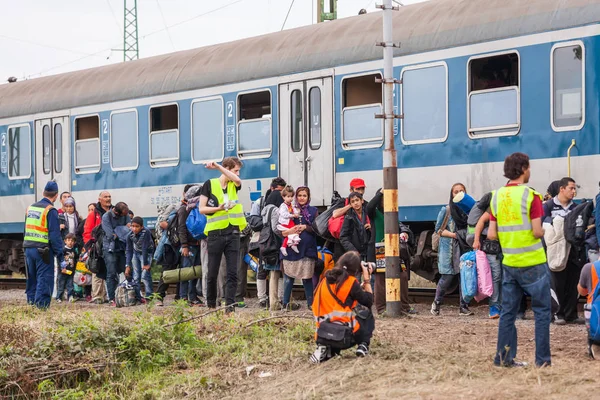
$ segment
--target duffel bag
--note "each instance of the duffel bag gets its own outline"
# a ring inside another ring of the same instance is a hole
[[[137,284],[125,280],[118,285],[115,292],[115,301],[116,307],[128,307],[137,305],[136,294],[136,288]]]

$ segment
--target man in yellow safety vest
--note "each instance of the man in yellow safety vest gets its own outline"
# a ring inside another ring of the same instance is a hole
[[[513,360],[517,352],[517,332],[515,323],[520,301],[524,293],[531,296],[535,322],[535,362],[538,367],[551,365],[550,340],[551,304],[550,275],[545,252],[541,239],[544,233],[542,226],[543,208],[541,195],[525,185],[529,182],[530,174],[529,157],[523,153],[514,153],[506,157],[504,164],[504,176],[510,180],[507,185],[493,192],[490,206],[491,210],[488,238],[492,240],[499,239],[503,252],[502,269],[503,276],[502,287],[502,309],[499,322],[497,349],[494,362],[496,366],[519,367],[527,364]]]
[[[54,284],[54,260],[55,256],[61,266],[66,265],[63,259],[63,248],[64,244],[61,236],[59,226],[58,213],[53,205],[58,197],[58,186],[56,182],[50,181],[45,186],[42,199],[28,207],[26,214],[24,239],[23,246],[25,250],[27,269],[26,295],[28,304],[34,305],[41,309],[45,309],[49,307]]]
[[[242,205],[239,201],[237,193],[241,187],[241,181],[239,174],[243,163],[236,157],[226,157],[220,165],[214,162],[207,163],[206,168],[221,171],[220,177],[206,181],[202,188],[199,207],[200,212],[208,217],[205,230],[208,248],[208,270],[206,288],[206,301],[209,308],[216,308],[217,286],[217,280],[221,258],[225,256],[227,276],[225,296],[228,313],[234,309],[240,246],[240,234],[247,224]]]

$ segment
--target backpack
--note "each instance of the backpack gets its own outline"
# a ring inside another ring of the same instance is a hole
[[[136,288],[137,284],[125,280],[118,285],[115,292],[115,299],[116,307],[128,307],[136,305],[137,302],[136,297]]]
[[[345,215],[341,215],[343,216],[335,217],[331,217],[328,221],[328,228],[329,232],[335,239],[339,239],[340,237],[342,227],[345,219]],[[348,205],[348,200],[346,199],[344,203],[344,207]],[[340,208],[342,207],[337,207]]]
[[[592,215],[593,209],[593,202],[587,201],[578,205],[570,212],[565,216],[564,229],[564,235],[566,240],[572,245],[578,247],[584,246],[585,242],[585,231],[587,222]],[[583,220],[583,225],[580,234],[577,231],[577,220],[580,215]]]
[[[180,246],[180,242],[178,230],[179,226],[178,225],[178,219],[177,215],[170,221],[169,222],[166,231],[167,237],[171,245],[174,249],[178,249]],[[187,220],[186,223],[187,225]]]
[[[250,214],[247,219],[248,225],[253,232],[260,232],[263,227],[262,211],[264,204],[264,196],[259,199],[260,200],[253,202]]]
[[[203,214],[201,214],[198,207],[194,207],[189,214],[186,220],[186,226],[188,231],[192,236],[195,240],[205,239],[206,235],[204,234],[204,230],[206,226],[207,222],[207,217]]]
[[[91,234],[95,249],[98,257],[102,257],[103,255],[103,243],[105,235],[105,233],[103,229],[101,224],[100,224],[93,228],[93,229]]]
[[[600,341],[600,281],[598,281],[594,290],[591,303],[588,306],[590,311],[589,328],[589,339],[596,342]],[[600,262],[596,262],[592,264],[592,273],[595,272],[598,277],[598,266],[600,266]]]
[[[275,265],[279,259],[279,253],[281,245],[281,241],[277,235],[273,232],[269,223],[263,225],[263,227],[260,232],[259,241],[260,259],[270,265]],[[272,214],[276,207],[272,207],[268,212],[267,217],[267,221],[271,221]]]

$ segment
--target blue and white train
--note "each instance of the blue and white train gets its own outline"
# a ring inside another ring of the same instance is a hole
[[[202,167],[204,162],[234,155],[244,160],[242,198],[246,205],[265,191],[272,177],[282,176],[294,186],[305,184],[311,188],[313,205],[326,206],[334,189],[345,194],[353,176],[367,180],[367,199],[382,185],[383,121],[373,118],[382,108],[381,85],[374,80],[382,74],[382,50],[374,45],[382,38],[382,14],[375,13],[202,48],[0,86],[0,129],[1,151],[0,190],[0,270],[16,269],[21,262],[14,243],[22,240],[24,209],[39,196],[47,180],[55,178],[61,191],[70,190],[84,214],[87,203],[96,202],[100,190],[109,189],[115,201],[124,201],[151,224],[158,204],[178,200],[184,185],[216,176]],[[405,115],[395,126],[399,183],[399,220],[414,223],[434,220],[441,204],[448,201],[451,183],[461,180],[475,197],[503,184],[502,163],[507,154],[521,150],[532,157],[532,186],[541,191],[553,180],[569,174],[581,185],[579,197],[593,197],[598,180],[594,173],[600,159],[599,123],[600,0],[435,0],[402,8],[394,14],[394,41],[402,45],[394,52],[394,76],[403,82],[395,87],[396,113]]]

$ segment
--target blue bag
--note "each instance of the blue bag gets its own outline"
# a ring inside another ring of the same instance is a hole
[[[478,289],[476,263],[476,251],[471,251],[464,254],[460,257],[460,275],[462,295],[465,302],[470,302],[477,293]]]
[[[589,338],[594,341],[600,341],[600,280],[596,285],[592,298],[592,302],[589,305],[591,313],[590,312],[589,327]],[[600,267],[600,262],[595,262],[591,267],[595,269],[597,277]]]
[[[204,230],[206,226],[207,220],[206,216],[200,213],[199,208],[195,206],[191,211],[186,220],[186,226],[188,231],[192,236],[195,240],[205,239],[206,235],[204,234]]]

